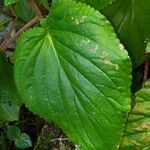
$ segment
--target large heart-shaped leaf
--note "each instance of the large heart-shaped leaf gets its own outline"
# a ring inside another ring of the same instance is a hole
[[[150,148],[150,81],[149,81],[145,83],[145,87],[136,93],[136,104],[132,111],[128,119],[126,128],[125,135],[123,139],[123,141],[121,145],[121,150],[149,150]]]
[[[47,120],[52,121],[59,125],[72,140],[79,145],[80,148],[86,150],[92,150],[96,149],[103,150],[113,150],[118,146],[122,133],[124,125],[124,113],[130,110],[130,96],[131,64],[127,53],[120,44],[113,29],[110,24],[103,15],[86,5],[81,3],[77,3],[67,0],[60,0],[54,2],[50,15],[42,23],[42,27],[29,30],[22,35],[17,44],[15,55],[15,78],[18,89],[24,100],[27,107]]]
[[[99,10],[100,10],[105,7],[109,5],[114,1],[116,0],[75,0],[78,1],[83,2],[89,4],[95,8]]]
[[[145,48],[146,44],[144,43],[145,39],[150,37],[150,14],[150,0],[117,0],[111,5],[102,12],[112,21],[116,28],[117,32],[118,32],[120,37],[124,43],[124,44],[128,50],[131,57],[133,61],[135,67],[143,62],[145,53]]]

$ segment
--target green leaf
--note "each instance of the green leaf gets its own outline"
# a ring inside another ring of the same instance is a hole
[[[31,20],[35,17],[35,13],[27,1],[28,0],[18,0],[20,1],[16,4],[15,9],[15,10],[17,17],[23,19],[21,20],[27,21],[27,22]]]
[[[15,144],[17,148],[19,148],[23,149],[28,148],[32,146],[32,142],[29,136],[30,135],[28,135],[25,133],[21,133],[19,128],[14,126],[8,126],[7,131],[7,136],[9,140],[15,141]]]
[[[0,35],[1,37],[1,32],[3,31],[4,27],[4,25],[10,21],[11,19],[8,17],[4,15],[1,15],[0,18]],[[0,38],[0,39],[1,39],[2,38]]]
[[[127,149],[128,147],[132,147],[132,150],[149,150],[150,148],[150,81],[148,81],[147,83],[146,81],[144,88],[143,88],[139,91],[136,94],[136,104],[131,113],[128,119],[127,125],[126,128],[125,136],[123,139],[122,145],[121,146],[121,150]]]
[[[147,54],[150,53],[150,42],[148,42],[146,48],[146,52]]]
[[[148,0],[117,0],[111,5],[103,11],[104,15],[105,15],[111,20],[115,27],[121,39],[128,51],[131,58],[133,62],[134,67],[135,67],[142,63],[144,59],[145,55],[145,48],[146,44],[144,43],[145,39],[150,37],[150,14],[149,16],[150,8],[150,1]]]
[[[50,14],[42,23],[42,27],[29,30],[22,35],[18,41],[15,53],[15,80],[19,91],[25,103],[29,109],[38,114],[47,120],[52,121],[59,125],[72,140],[79,145],[80,148],[86,150],[96,149],[103,150],[112,150],[116,148],[120,141],[124,125],[124,113],[130,110],[130,93],[131,71],[131,63],[126,51],[121,47],[114,31],[110,24],[103,15],[88,6],[84,4],[72,2],[67,0],[55,1]]]
[[[4,27],[4,23],[3,20],[0,20],[0,32],[3,31]]]
[[[19,137],[15,140],[15,145],[17,148],[24,149],[28,148],[32,146],[32,142],[28,134],[24,133],[21,133]]]
[[[4,53],[0,53],[0,77],[1,75],[0,82],[0,119],[7,120],[7,121],[11,121],[18,120],[19,107],[21,104],[20,98],[16,89],[16,87],[13,78],[13,69],[11,65],[6,61],[6,57]]]
[[[18,127],[12,126],[8,126],[7,131],[7,138],[10,140],[15,141],[20,135],[20,129]]]
[[[49,9],[49,5],[48,0],[39,0],[39,3],[44,7],[47,9]]]
[[[2,1],[0,1],[0,7],[1,9],[4,5],[4,2]]]
[[[11,5],[19,1],[17,0],[4,0],[5,5],[8,6],[6,5]]]
[[[17,92],[15,84],[13,78],[13,67],[9,62],[8,64],[7,59],[5,53],[0,53],[0,76],[1,74],[0,83],[0,102],[11,102],[18,105],[20,104],[20,100],[18,96],[18,92]]]
[[[19,106],[12,104],[8,102],[7,103],[5,102],[6,103],[0,102],[0,119],[6,120],[7,121],[11,121],[18,120],[19,116]]]
[[[105,7],[109,5],[114,1],[116,0],[75,0],[78,1],[83,2],[89,4],[95,8],[99,10],[100,10]]]

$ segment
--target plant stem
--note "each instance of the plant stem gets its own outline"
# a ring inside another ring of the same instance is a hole
[[[37,16],[41,16],[41,18],[43,18],[42,14],[40,10],[36,4],[34,0],[28,0],[28,2],[32,8],[35,12]]]
[[[144,76],[143,80],[144,82],[147,81],[148,77],[149,68],[150,64],[149,60],[147,60],[145,61],[144,72]]]
[[[40,16],[36,16],[36,17],[23,26],[14,36],[15,37],[9,37],[11,38],[7,39],[0,44],[0,51],[4,51],[10,44],[11,43],[16,40],[17,37],[22,33],[32,26],[38,22],[42,19]]]
[[[32,26],[38,22],[42,19],[43,19],[43,17],[40,10],[39,9],[36,4],[34,0],[28,0],[29,3],[32,8],[35,12],[37,16],[22,27],[14,36],[9,38],[9,39],[4,40],[0,45],[0,51],[2,51],[6,50],[9,45],[10,44],[14,41],[15,41],[18,36]]]

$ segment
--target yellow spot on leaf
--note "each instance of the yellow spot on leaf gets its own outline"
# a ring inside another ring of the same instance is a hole
[[[122,50],[124,50],[124,46],[121,44],[119,44],[119,48]]]
[[[104,61],[105,66],[106,65],[110,65],[115,67],[115,70],[118,70],[119,69],[119,65],[117,64],[115,64],[110,61],[109,61],[107,57],[108,57],[108,53],[107,52],[103,52],[102,56],[101,57]]]
[[[82,16],[81,18],[77,18],[71,17],[71,20],[74,20],[74,22],[76,25],[80,25],[79,24],[84,22],[87,17],[88,16]]]
[[[99,48],[99,46],[97,44],[95,47],[90,49],[92,51],[90,52],[96,53]]]

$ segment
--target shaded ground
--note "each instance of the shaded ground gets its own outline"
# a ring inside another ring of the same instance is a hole
[[[50,124],[46,122],[42,119],[32,113],[26,108],[23,106],[21,109],[20,113],[20,117],[19,121],[15,122],[11,122],[8,124],[18,126],[21,130],[23,132],[27,133],[30,137],[32,141],[33,145],[32,147],[27,149],[28,150],[74,150],[75,148],[74,146],[60,129],[53,124]],[[18,149],[14,146],[14,142],[10,142],[7,138],[5,126],[0,129],[0,138],[1,136],[0,145],[0,150],[16,150]]]

